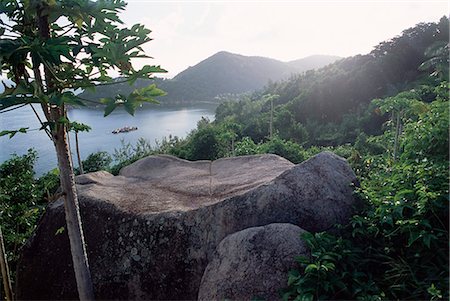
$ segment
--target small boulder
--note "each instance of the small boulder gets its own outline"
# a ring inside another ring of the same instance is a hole
[[[261,227],[252,227],[227,236],[218,246],[203,275],[199,291],[198,300],[252,300],[256,299],[273,300],[281,299],[280,292],[282,288],[286,287],[288,271],[296,267],[295,257],[300,255],[309,256],[309,250],[300,236],[304,231],[299,227],[291,224],[282,223],[278,224],[271,224]]]

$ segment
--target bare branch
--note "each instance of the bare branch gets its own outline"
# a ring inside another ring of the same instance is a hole
[[[44,130],[50,139],[53,140],[53,139],[48,129],[46,128],[45,128],[44,124],[39,115],[32,104],[30,104],[31,107],[34,113],[39,121],[41,125],[44,129]]]

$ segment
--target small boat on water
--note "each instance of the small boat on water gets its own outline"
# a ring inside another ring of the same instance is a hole
[[[134,127],[124,126],[126,127],[119,128],[112,131],[113,134],[124,133],[131,132],[129,131],[134,131],[138,129],[138,127]]]

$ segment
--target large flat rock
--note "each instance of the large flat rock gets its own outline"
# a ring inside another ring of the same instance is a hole
[[[244,193],[256,187],[269,182],[286,170],[291,168],[295,165],[283,158],[273,155],[247,156],[221,159],[214,161],[189,161],[166,155],[151,156],[138,161],[122,169],[119,176],[114,176],[106,172],[97,172],[81,176],[77,178],[79,196],[90,198],[100,199],[116,206],[122,211],[138,214],[147,214],[171,211],[186,211],[213,204],[236,195]]]
[[[324,152],[297,166],[282,158],[274,155],[247,156],[209,161],[190,162],[167,156],[152,156],[138,161],[122,170],[118,177],[105,172],[92,173],[77,178],[80,207],[89,258],[97,299],[133,299],[140,300],[167,299],[176,300],[196,299],[202,275],[218,244],[228,235],[247,228],[267,225],[273,223],[290,223],[308,231],[322,231],[332,228],[334,224],[346,222],[353,212],[356,200],[353,196],[352,184],[357,182],[355,175],[345,160],[329,152]],[[17,275],[17,298],[22,299],[72,299],[77,297],[67,233],[55,234],[65,224],[63,202],[59,200],[49,206],[35,233],[24,248]]]

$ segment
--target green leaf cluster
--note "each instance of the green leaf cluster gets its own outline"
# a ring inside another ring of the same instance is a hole
[[[30,149],[25,155],[20,156],[14,155],[8,160],[0,164],[0,223],[4,237],[8,261],[11,271],[15,273],[17,264],[20,254],[20,249],[25,243],[32,233],[35,228],[39,218],[45,207],[48,201],[53,200],[53,196],[59,186],[59,180],[58,173],[50,172],[37,179],[35,176],[33,168],[37,158],[36,152]]]

